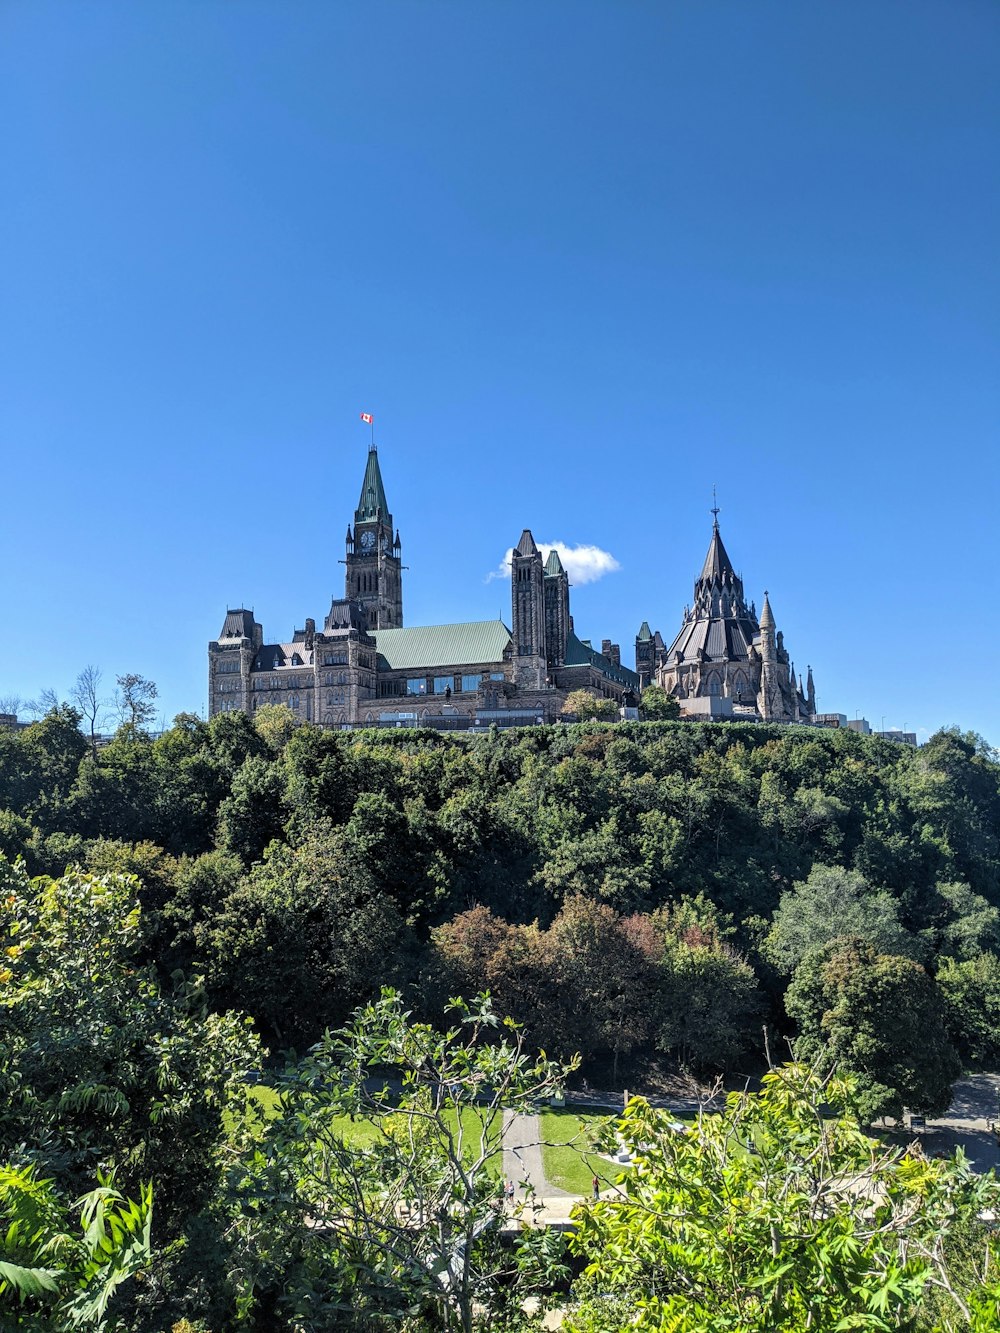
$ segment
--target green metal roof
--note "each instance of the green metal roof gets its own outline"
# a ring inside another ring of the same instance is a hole
[[[636,673],[625,667],[615,665],[612,661],[590,647],[588,643],[579,639],[572,631],[568,636],[565,662],[565,666],[591,666],[610,679],[637,688],[640,679]]]
[[[510,643],[511,633],[500,619],[447,625],[386,629],[374,632],[381,669],[406,670],[421,668],[457,667],[461,665],[500,663]]]
[[[554,548],[549,553],[544,569],[545,576],[557,576],[565,571],[558,553]]]
[[[638,640],[643,642],[651,640],[652,634],[648,622],[644,620],[637,636]]]
[[[367,463],[358,507],[355,512],[355,523],[375,520],[378,515],[387,523],[391,521],[381,476],[376,447],[372,446],[369,451]]]

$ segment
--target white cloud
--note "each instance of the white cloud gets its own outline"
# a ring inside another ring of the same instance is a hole
[[[606,574],[618,571],[622,568],[613,555],[594,545],[571,546],[563,542],[537,542],[544,560],[552,549],[557,551],[572,585],[578,586],[596,581]],[[509,547],[497,568],[487,575],[487,582],[499,579],[510,579],[510,564],[514,551]]]

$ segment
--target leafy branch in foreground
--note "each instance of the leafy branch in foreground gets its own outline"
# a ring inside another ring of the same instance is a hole
[[[144,1185],[138,1202],[127,1200],[113,1188],[113,1178],[98,1176],[98,1186],[79,1200],[79,1235],[71,1231],[72,1224],[50,1181],[38,1179],[34,1167],[18,1168],[0,1166],[0,1225],[4,1229],[0,1252],[0,1307],[3,1329],[29,1329],[36,1333],[63,1333],[68,1329],[105,1330],[109,1308],[117,1288],[147,1266],[150,1259],[150,1233],[152,1213],[152,1188]]]
[[[620,1121],[620,1132],[636,1159],[621,1196],[580,1209],[574,1247],[587,1261],[579,1305],[566,1325],[576,1333],[618,1333],[621,1301],[635,1312],[628,1327],[690,1333],[789,1333],[932,1328],[921,1314],[933,1301],[935,1330],[996,1329],[1000,1315],[1000,1284],[986,1282],[991,1265],[988,1236],[979,1218],[1000,1208],[1000,1189],[994,1177],[973,1174],[960,1151],[953,1160],[927,1160],[916,1146],[898,1149],[872,1140],[846,1110],[853,1094],[849,1079],[823,1079],[803,1065],[790,1065],[766,1074],[760,1093],[729,1094],[724,1113],[702,1114],[691,1132],[676,1134],[667,1115],[634,1098]],[[958,1281],[950,1261],[950,1237],[964,1227],[977,1249],[974,1282]]]

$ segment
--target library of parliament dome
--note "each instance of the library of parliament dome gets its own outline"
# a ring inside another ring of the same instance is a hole
[[[387,502],[376,445],[369,448],[358,504],[347,530],[344,595],[333,599],[320,628],[312,617],[286,641],[266,643],[263,628],[247,608],[228,609],[218,638],[209,642],[209,713],[238,710],[252,714],[264,704],[286,704],[301,719],[332,728],[381,725],[466,729],[557,721],[569,693],[582,689],[616,702],[624,716],[633,716],[642,689],[656,683],[678,699],[683,716],[809,723],[816,713],[811,669],[805,689],[797,680],[765,593],[759,621],[723,546],[715,508],[711,545],[679,632],[669,644],[644,621],[635,642],[635,671],[622,665],[619,646],[604,638],[599,650],[576,634],[570,607],[570,581],[557,551],[542,552],[525,528],[511,555],[511,627],[500,619],[404,628],[402,543]]]

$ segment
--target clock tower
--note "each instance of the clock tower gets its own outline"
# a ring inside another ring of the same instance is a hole
[[[392,516],[388,509],[375,444],[369,450],[359,504],[355,511],[353,529],[348,527],[347,536],[345,595],[347,600],[360,604],[365,610],[369,630],[401,627],[403,623],[402,611],[401,548],[398,531],[394,533]]]

